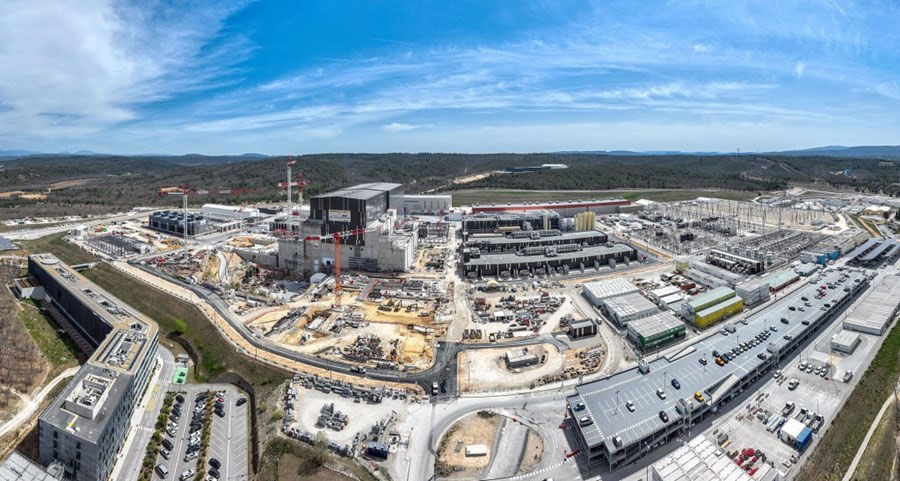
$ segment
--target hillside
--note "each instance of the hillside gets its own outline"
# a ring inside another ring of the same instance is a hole
[[[412,193],[434,190],[491,188],[553,190],[601,190],[621,188],[701,189],[714,188],[753,192],[782,189],[790,185],[804,185],[900,195],[900,170],[895,162],[872,159],[846,159],[821,156],[693,155],[619,155],[572,153],[538,154],[456,154],[421,153],[417,154],[321,154],[296,157],[308,183],[305,193],[313,195],[356,183],[386,181],[404,183]],[[191,203],[277,201],[284,197],[277,184],[285,179],[285,157],[262,157],[252,154],[241,156],[33,156],[0,161],[0,218],[104,212],[138,206],[174,207],[180,200],[171,196],[158,198],[156,194],[160,188],[187,184],[196,188],[244,188],[252,191],[243,195],[223,197],[209,196],[198,197]],[[452,184],[452,179],[469,174],[494,171],[512,166],[539,165],[545,163],[565,163],[569,169],[535,173],[495,175],[463,184]]]

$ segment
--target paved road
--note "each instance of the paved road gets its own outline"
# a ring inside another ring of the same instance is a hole
[[[0,436],[16,429],[24,423],[29,420],[44,398],[48,395],[51,390],[64,379],[75,375],[80,367],[73,367],[64,371],[52,380],[39,391],[35,396],[31,397],[27,395],[16,392],[14,393],[19,396],[23,403],[19,411],[15,416],[0,427]]]
[[[147,446],[153,434],[156,421],[162,406],[165,394],[168,390],[174,375],[174,357],[170,351],[161,346],[158,349],[158,357],[160,364],[160,368],[157,374],[151,380],[146,394],[132,416],[131,429],[121,451],[111,479],[129,481],[137,479]]]

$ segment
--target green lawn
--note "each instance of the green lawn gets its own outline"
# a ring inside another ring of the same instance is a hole
[[[31,254],[45,253],[49,252],[55,255],[62,261],[71,265],[97,261],[97,258],[81,249],[80,247],[69,243],[64,240],[66,233],[61,233],[48,235],[32,241],[17,241],[16,243],[24,250]]]
[[[900,376],[900,324],[897,324],[890,332],[870,365],[861,378],[841,410],[835,417],[832,424],[826,432],[817,434],[820,440],[815,450],[798,474],[797,481],[829,481],[842,479],[854,456],[883,403],[892,392]]]
[[[526,201],[547,201],[620,197],[632,201],[640,199],[645,199],[664,202],[694,199],[698,197],[711,197],[732,200],[750,200],[757,196],[758,192],[718,190],[679,190],[601,191],[536,191],[489,189],[464,189],[447,192],[453,195],[453,206],[459,206],[464,205],[517,202]]]
[[[20,302],[22,308],[19,315],[29,333],[43,353],[51,366],[51,374],[49,378],[55,377],[61,371],[78,365],[78,360],[82,355],[72,340],[65,334],[60,332],[60,328],[50,317],[45,315],[31,302]]]
[[[198,382],[205,382],[219,374],[229,371],[236,372],[258,389],[264,389],[269,386],[274,387],[288,377],[288,373],[273,368],[236,353],[234,349],[219,333],[195,306],[129,277],[103,262],[95,268],[83,272],[84,275],[114,295],[157,322],[163,335],[181,335],[196,352],[199,357],[195,375]]]

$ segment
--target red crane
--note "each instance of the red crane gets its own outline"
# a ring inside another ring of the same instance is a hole
[[[162,197],[169,195],[178,195],[182,196],[183,205],[184,237],[185,245],[187,245],[188,233],[187,221],[188,207],[188,197],[195,195],[216,195],[220,194],[225,195],[249,193],[254,189],[239,188],[203,189],[197,189],[191,188],[187,183],[179,190],[175,190],[163,188],[158,191],[157,196]]]
[[[298,209],[296,215],[299,215],[299,211],[302,207],[304,185],[308,184],[303,177],[302,171],[298,171],[297,173],[295,182],[291,182],[291,165],[297,162],[295,161],[288,163],[288,181],[279,182],[278,187],[283,188],[287,188],[287,194],[288,202],[287,207],[289,214],[294,214],[291,204],[291,186],[296,184],[298,192],[298,199],[297,203]]]
[[[332,233],[321,236],[308,236],[304,238],[304,258],[306,258],[306,243],[309,241],[320,241],[331,238],[335,246],[335,269],[334,307],[341,307],[342,286],[341,281],[342,261],[341,248],[344,238],[351,237],[363,234],[367,232],[378,230],[377,228],[360,228],[352,230]]]

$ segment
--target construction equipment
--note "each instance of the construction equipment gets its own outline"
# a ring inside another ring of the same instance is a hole
[[[345,238],[351,237],[378,230],[377,228],[360,228],[347,231],[337,232],[320,236],[308,236],[304,238],[303,255],[305,259],[307,254],[306,246],[309,241],[322,241],[330,238],[335,245],[335,270],[334,307],[341,307],[341,293],[342,289],[341,282],[342,258],[341,251],[341,247]]]
[[[239,188],[205,189],[193,189],[187,183],[179,190],[168,188],[161,188],[156,195],[159,197],[163,197],[167,195],[181,195],[183,204],[183,234],[185,246],[187,246],[188,236],[187,218],[188,214],[188,197],[195,195],[215,195],[219,194],[226,195],[247,193],[253,191],[253,189]]]
[[[292,175],[292,166],[296,164],[298,160],[294,159],[287,162],[287,180],[278,184],[279,187],[287,189],[287,204],[286,208],[288,215],[299,215],[299,212],[302,207],[304,185],[307,183],[304,178],[302,172],[298,170],[296,178],[296,184],[298,192],[297,210],[295,214],[291,203],[292,187],[294,178]]]

